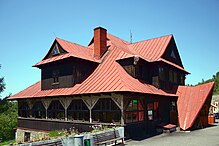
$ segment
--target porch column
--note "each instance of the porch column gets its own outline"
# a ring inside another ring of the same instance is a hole
[[[83,97],[83,99],[82,99],[84,103],[85,103],[89,110],[90,119],[89,122],[92,123],[92,109],[97,102],[99,98],[100,97],[94,96],[90,96],[92,97]]]
[[[123,108],[124,110],[123,105],[124,105],[123,102],[123,95],[113,93],[111,94],[112,98],[110,98],[114,101],[119,108],[121,112],[121,121],[120,119],[121,125],[124,125],[124,112]]]
[[[33,104],[33,100],[28,99],[27,101],[29,108],[30,119],[31,117],[32,119],[32,112]]]
[[[46,109],[46,119],[48,119],[47,108]]]
[[[69,106],[70,105],[72,100],[68,98],[69,99],[65,98],[61,98],[63,99],[60,99],[60,101],[63,106],[65,110],[65,121],[67,121],[68,120],[67,115],[67,110]]]
[[[92,123],[92,109],[89,109],[90,114],[90,118],[89,122]]]
[[[123,127],[124,123],[124,109],[123,96],[121,98],[121,109],[120,107],[121,113],[121,124]]]
[[[52,100],[50,99],[43,99],[41,100],[46,110],[46,119],[48,119],[48,108]]]

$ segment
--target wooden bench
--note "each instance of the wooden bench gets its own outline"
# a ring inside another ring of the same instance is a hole
[[[115,131],[110,131],[103,133],[93,135],[93,137],[95,145],[104,145],[102,144],[107,145],[105,144],[110,143],[114,142],[116,146],[118,140],[122,140],[122,144],[124,144],[124,137],[120,137],[118,130],[113,130]]]
[[[165,133],[170,133],[176,131],[176,125],[170,124],[165,124],[164,123],[157,125],[158,128],[162,128],[164,134]]]
[[[62,140],[56,140],[58,141],[45,143],[39,144],[32,144],[32,146],[63,146],[62,142],[60,141]]]

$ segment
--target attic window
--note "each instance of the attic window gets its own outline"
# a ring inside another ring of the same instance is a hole
[[[172,49],[171,56],[172,57],[176,59],[176,56],[173,50]]]
[[[58,55],[60,52],[57,44],[56,44],[53,49],[53,56]]]

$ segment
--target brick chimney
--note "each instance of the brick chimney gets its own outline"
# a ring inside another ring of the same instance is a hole
[[[102,53],[105,53],[107,49],[107,30],[101,27],[98,27],[94,29],[94,57],[98,58],[102,58],[100,57],[104,54]]]

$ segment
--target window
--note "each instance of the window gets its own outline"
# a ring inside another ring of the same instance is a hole
[[[161,80],[165,80],[165,72],[163,67],[159,67],[159,77]]]
[[[148,116],[148,120],[158,120],[159,118],[159,102],[155,101],[156,102],[149,103],[147,104]]]
[[[173,50],[172,51],[170,56],[175,59],[176,59],[176,56]]]
[[[68,120],[78,120],[85,121],[89,121],[89,110],[85,104],[81,99],[77,100],[73,100],[68,108],[67,112],[68,114]]]
[[[60,52],[57,44],[56,43],[53,49],[53,56],[58,55]]]
[[[177,83],[177,73],[175,72],[173,72],[173,82],[176,83]]]
[[[41,118],[39,119],[46,118],[46,110],[41,101],[36,101],[33,106],[32,111],[32,117],[37,118]]]
[[[55,100],[51,102],[48,109],[48,118],[53,119],[64,119],[65,117],[65,111],[62,105],[58,100]]]
[[[171,111],[176,111],[176,103],[177,102],[173,101],[171,103]]]
[[[27,102],[25,101],[22,101],[18,102],[18,116],[21,117],[30,117],[30,110]]]
[[[112,99],[108,98],[103,98],[105,99],[99,99],[98,101],[92,110],[92,119],[95,121],[101,122],[108,123],[120,122],[121,118],[121,112],[119,108],[114,102]]]
[[[184,85],[185,76],[182,74],[180,74],[180,84],[183,85]]]
[[[174,78],[173,80],[173,71],[171,70],[169,70],[169,82],[173,82]]]
[[[53,79],[53,83],[59,83],[59,70],[54,70],[52,75]]]
[[[147,104],[148,118],[149,120],[153,120],[153,103],[149,103]]]
[[[176,124],[178,120],[177,121],[178,118],[177,113],[177,109],[176,102],[175,101],[171,101],[170,106],[170,123],[175,124]]]
[[[144,109],[143,107],[140,99],[133,99],[132,101],[131,99],[126,110],[125,117],[126,124],[127,123],[142,121],[144,120]]]
[[[177,79],[178,81],[177,76],[177,72],[175,72],[171,70],[169,70],[169,82],[173,83],[177,83]]]

